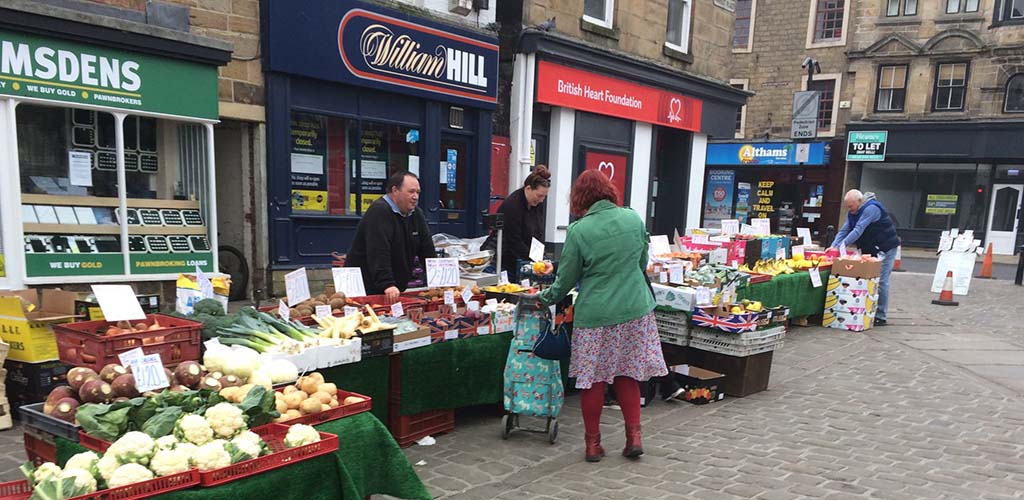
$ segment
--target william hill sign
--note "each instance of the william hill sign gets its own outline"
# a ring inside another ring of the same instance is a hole
[[[399,92],[486,108],[493,107],[496,101],[498,53],[496,42],[493,38],[376,6],[350,0],[337,2],[303,2],[300,7],[281,1],[270,2],[270,62],[271,70]]]

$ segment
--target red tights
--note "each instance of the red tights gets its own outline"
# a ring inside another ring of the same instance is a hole
[[[616,377],[613,385],[617,402],[620,406],[627,426],[638,426],[640,422],[640,392],[638,382],[634,379],[627,377]],[[602,382],[592,384],[591,388],[583,390],[581,396],[581,404],[586,434],[596,434],[600,432],[600,418],[603,407],[606,383]]]

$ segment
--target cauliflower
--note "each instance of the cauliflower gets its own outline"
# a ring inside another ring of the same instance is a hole
[[[175,425],[174,435],[180,440],[189,442],[196,445],[202,445],[210,442],[213,438],[213,430],[210,424],[206,419],[199,415],[190,414],[182,416]]]
[[[199,447],[194,444],[187,442],[178,443],[173,450],[179,451],[185,454],[189,459],[190,463],[192,462],[192,458]]]
[[[75,489],[82,494],[92,493],[97,491],[97,482],[93,474],[86,470],[75,468],[67,467],[57,476],[61,479],[73,478],[75,482]]]
[[[155,450],[155,441],[148,435],[142,432],[136,431],[132,431],[127,433],[116,441],[108,448],[106,453],[115,457],[123,464],[136,463],[143,465],[147,465]]]
[[[84,470],[95,476],[96,474],[96,465],[100,458],[99,455],[91,451],[79,453],[69,458],[65,465],[65,469],[79,469]]]
[[[142,465],[135,463],[127,463],[117,468],[112,475],[108,483],[109,488],[115,488],[153,479],[153,474],[149,469]]]
[[[241,409],[230,403],[220,403],[207,409],[204,415],[214,433],[217,437],[230,438],[246,428],[244,415]]]
[[[104,482],[109,483],[111,477],[115,471],[121,464],[113,454],[106,454],[97,461],[96,468],[99,478],[103,480]]]
[[[46,462],[35,468],[31,475],[31,477],[33,484],[37,484],[51,477],[59,477],[62,471],[60,467],[55,464],[50,462]]]
[[[158,451],[161,450],[170,450],[175,448],[178,443],[177,439],[173,434],[158,438],[155,442]]]
[[[289,429],[283,442],[287,448],[293,448],[321,441],[320,433],[311,426],[303,424],[294,424]]]
[[[240,441],[244,441],[260,446],[264,443],[262,439],[258,434],[249,430],[245,430],[240,433],[231,440],[235,442]]]
[[[265,445],[261,438],[256,434],[250,431],[245,431],[235,437],[231,442],[226,445],[226,449],[232,457],[232,463],[234,463],[259,457],[263,453]]]
[[[190,468],[189,455],[182,450],[172,449],[161,450],[156,453],[150,463],[149,468],[158,476],[166,476],[187,471]]]
[[[200,446],[192,456],[193,462],[200,471],[207,471],[225,467],[231,465],[231,456],[225,449],[223,441],[217,440]]]

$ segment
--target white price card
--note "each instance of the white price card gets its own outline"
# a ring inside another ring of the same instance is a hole
[[[92,285],[92,290],[98,302],[106,320],[111,322],[141,320],[145,319],[146,315],[142,309],[133,289],[130,285]]]
[[[705,234],[694,234],[691,239],[692,244],[700,244],[704,245],[709,244],[709,236]]]
[[[472,311],[479,311],[480,307],[480,305],[478,301],[472,300],[466,303],[467,310]]]
[[[792,255],[794,259],[798,258],[799,255],[801,258],[805,256],[805,248],[802,244],[797,246],[793,246],[792,249]]]
[[[531,288],[532,286],[529,279],[524,279],[520,281],[520,286],[527,289]]]
[[[775,258],[779,260],[785,260],[786,258],[786,250],[784,247],[780,247],[776,250],[776,254]]]
[[[544,252],[545,248],[543,243],[539,241],[535,238],[531,238],[531,244],[529,252],[529,258],[534,262],[538,262],[543,260],[544,256]]]
[[[659,280],[658,278],[659,283],[668,283],[669,281],[669,273],[664,271],[659,273]]]
[[[766,218],[756,218],[751,220],[751,225],[753,228],[754,234],[761,235],[766,235],[771,234],[770,223],[770,219]]]
[[[822,279],[818,268],[814,267],[809,270],[809,273],[812,285],[813,288],[817,288],[822,286]]]
[[[756,234],[754,230],[753,226],[743,223],[741,227],[740,233],[744,235],[752,235]]]
[[[168,379],[167,379],[163,364],[159,354],[149,354],[135,360],[131,366],[136,388],[141,393],[171,386]]]
[[[721,230],[723,235],[738,234],[740,231],[739,221],[736,219],[727,219],[721,221]]]
[[[680,264],[671,264],[669,267],[669,282],[676,284],[683,284],[684,280],[684,267]]]
[[[509,284],[509,280],[507,271],[502,270],[500,274],[499,281],[499,285],[502,285]]]
[[[444,303],[447,305],[453,305],[455,304],[455,300],[454,291],[450,290],[446,290],[445,292],[444,290]]]
[[[460,279],[460,272],[457,258],[426,258],[427,286],[432,288],[437,287],[455,287],[459,285]]]
[[[134,349],[118,354],[118,356],[120,363],[123,367],[129,367],[136,361],[142,358],[145,354],[140,346]]]
[[[391,305],[391,313],[393,317],[397,318],[401,317],[405,314],[403,305],[401,301],[397,301]]]
[[[315,316],[318,318],[324,318],[332,315],[331,305],[317,305],[315,308]]]
[[[306,300],[310,299],[310,295],[307,272],[305,268],[303,267],[289,273],[285,275],[285,280],[286,294],[289,306],[294,306]]]
[[[365,288],[360,268],[353,268],[337,267],[332,269],[332,276],[336,292],[344,293],[348,297],[362,297],[366,296]]]
[[[797,233],[798,237],[802,238],[803,246],[809,246],[813,244],[811,236],[810,228],[802,227],[797,227]]]
[[[464,304],[465,304],[469,303],[472,298],[473,294],[471,289],[468,286],[463,288],[461,295]]]
[[[359,310],[355,307],[349,306],[344,306],[343,311],[344,316],[348,316],[356,313]]]
[[[278,313],[280,317],[286,321],[290,320],[290,310],[287,305],[283,300],[279,300]]]
[[[444,339],[447,340],[453,340],[458,339],[458,334],[459,334],[458,330],[448,330],[446,331],[445,332]]]
[[[701,286],[696,289],[695,297],[697,305],[705,306],[707,305],[711,305],[712,301],[711,292],[707,287]]]
[[[718,248],[709,252],[708,261],[711,264],[725,264],[726,260],[728,257],[728,250],[724,248]]]
[[[736,291],[736,284],[731,284],[724,288],[723,296],[723,300],[727,303],[731,303],[735,302],[737,296]],[[727,296],[728,300],[724,300]]]
[[[671,248],[668,240],[668,236],[664,235],[655,235],[650,237],[650,253],[655,256],[671,253]]]

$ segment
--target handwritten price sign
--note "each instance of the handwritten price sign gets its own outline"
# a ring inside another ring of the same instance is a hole
[[[459,285],[460,279],[460,271],[457,258],[426,258],[427,287],[455,287]]]

